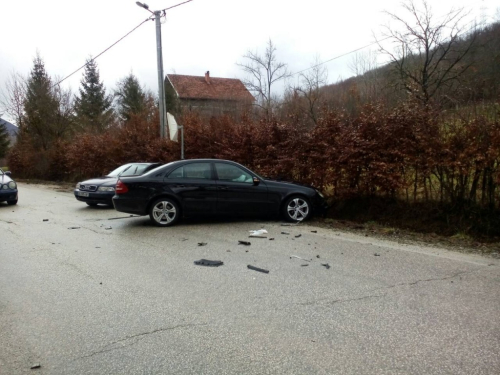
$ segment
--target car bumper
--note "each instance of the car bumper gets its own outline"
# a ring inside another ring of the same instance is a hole
[[[94,203],[98,204],[100,203],[105,204],[112,205],[112,199],[114,195],[114,192],[90,192],[82,191],[76,188],[74,191],[75,198],[80,201],[88,203]]]
[[[18,199],[18,190],[16,189],[12,190],[0,190],[0,202],[7,201],[13,201]]]
[[[127,213],[139,215],[147,215],[147,206],[148,200],[129,199],[115,195],[112,200],[114,206],[117,211]]]

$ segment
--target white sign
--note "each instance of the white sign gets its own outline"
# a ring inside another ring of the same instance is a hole
[[[178,130],[179,128],[173,115],[167,112],[167,121],[169,130],[170,138],[173,141],[178,142]]]

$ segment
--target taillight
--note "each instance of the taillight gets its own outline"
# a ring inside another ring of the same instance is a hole
[[[129,189],[128,188],[121,180],[118,180],[117,185],[116,183],[115,193],[118,194],[123,194],[127,193]]]

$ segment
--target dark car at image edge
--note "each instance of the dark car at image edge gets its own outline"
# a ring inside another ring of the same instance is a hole
[[[0,167],[0,202],[6,201],[8,205],[16,205],[18,201],[18,191],[16,182],[11,178],[11,171],[3,171]]]
[[[322,193],[312,187],[293,183],[265,179],[242,165],[228,160],[210,159],[192,159],[172,162],[136,177],[120,176],[113,199],[114,206],[117,211],[140,215],[149,215],[154,224],[160,226],[169,226],[174,224],[182,217],[226,215],[224,216],[276,216],[281,215],[288,221],[297,222],[308,219],[313,213],[322,213],[328,208]]]
[[[120,175],[127,175],[131,176],[140,175],[163,164],[160,163],[128,163],[117,168],[104,176],[91,179],[82,182],[78,182],[75,187],[74,192],[75,198],[80,201],[84,202],[89,206],[95,206],[98,204],[104,204],[112,206],[112,199],[115,194],[115,186]]]

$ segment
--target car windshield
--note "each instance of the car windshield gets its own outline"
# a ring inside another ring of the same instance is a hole
[[[0,167],[0,175],[3,175],[4,173],[2,169]]]
[[[117,168],[111,172],[106,175],[109,177],[117,177],[123,172],[132,166],[134,164],[126,164]]]
[[[133,176],[142,175],[144,172],[149,166],[149,164],[134,164],[119,174],[119,176]]]

